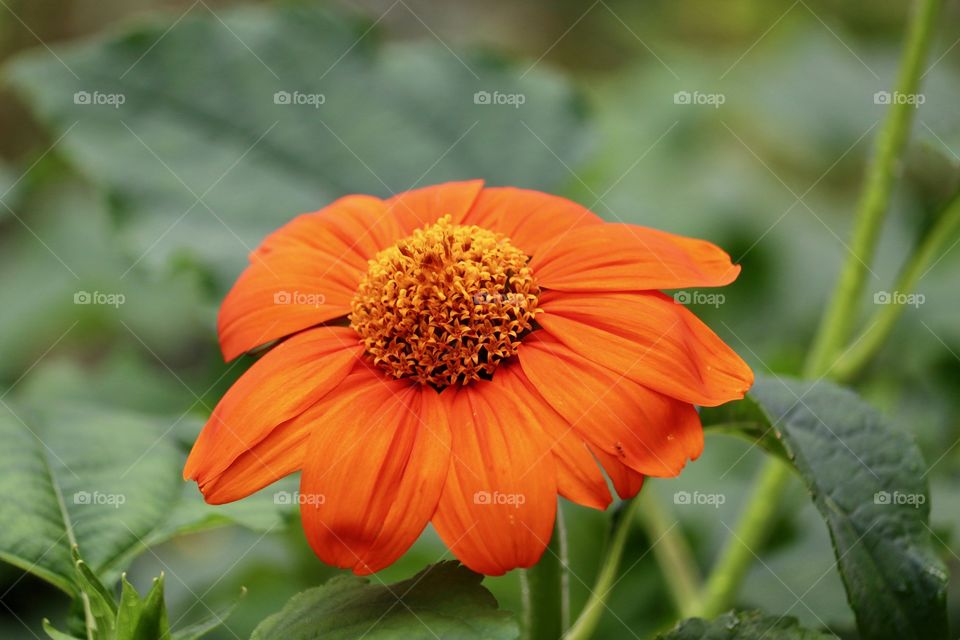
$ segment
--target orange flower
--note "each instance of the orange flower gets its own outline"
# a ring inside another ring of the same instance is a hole
[[[727,285],[740,273],[727,254],[710,243],[631,225],[606,223],[585,208],[556,196],[513,188],[484,188],[481,181],[444,184],[402,193],[386,200],[360,195],[344,197],[318,212],[301,215],[265,239],[221,306],[218,336],[227,361],[264,345],[274,345],[224,395],[191,451],[183,476],[196,480],[208,503],[220,504],[242,498],[293,472],[301,471],[299,503],[307,539],[322,561],[363,574],[383,569],[404,554],[430,521],[453,554],[472,570],[493,575],[536,563],[551,535],[559,496],[601,510],[612,502],[601,465],[622,498],[637,494],[644,476],[674,476],[703,450],[703,435],[695,405],[712,406],[743,397],[754,377],[744,362],[691,312],[656,290]]]

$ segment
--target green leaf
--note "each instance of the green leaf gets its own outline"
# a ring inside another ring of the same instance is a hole
[[[758,611],[750,612],[728,612],[709,622],[698,617],[682,621],[673,630],[657,636],[657,640],[824,640],[837,639],[834,634],[802,628],[794,617],[766,615]]]
[[[236,522],[229,514],[235,510],[205,506],[196,489],[183,482],[181,474],[185,453],[168,432],[175,420],[72,404],[29,409],[5,402],[0,405],[0,469],[0,523],[0,558],[36,575],[75,596],[83,586],[71,557],[71,548],[77,544],[84,558],[82,578],[112,583],[131,559],[149,545],[157,544],[183,531],[192,531]],[[274,526],[282,524],[281,508],[262,496],[256,496],[252,505],[239,508],[255,512],[237,519]]]
[[[83,601],[87,629],[97,638],[113,638],[117,627],[118,610],[113,597],[99,579],[79,557],[76,547],[73,548],[73,553],[80,591],[80,597]]]
[[[496,600],[481,584],[483,577],[452,561],[430,566],[412,578],[392,585],[372,584],[369,579],[352,576],[338,576],[322,586],[308,590],[292,598],[280,612],[264,620],[253,633],[252,640],[304,640],[322,637],[326,640],[350,639],[362,636],[368,640],[402,639],[407,640],[434,640],[438,637],[451,640],[503,640],[519,638],[519,624],[510,613],[498,610]]]
[[[46,634],[53,640],[83,640],[62,632],[53,627],[48,619],[44,619],[42,622],[43,628]]]
[[[87,619],[85,625],[88,640],[197,640],[207,633],[222,625],[237,603],[224,612],[171,635],[164,596],[164,576],[154,579],[152,586],[146,597],[141,598],[124,573],[121,577],[122,587],[119,608],[109,592],[79,557],[78,552],[74,549],[80,592],[79,601],[83,603]],[[76,640],[71,636],[57,630],[45,619],[43,623],[45,632],[55,640]]]
[[[118,634],[122,637],[129,637],[135,628],[142,608],[142,601],[134,586],[126,579],[126,574],[121,576],[121,592],[117,618],[117,626]]]
[[[172,640],[197,640],[208,633],[223,625],[225,621],[232,613],[241,599],[246,596],[247,591],[244,587],[238,599],[227,607],[217,612],[213,612],[206,618],[198,622],[173,633]]]
[[[372,27],[319,8],[301,5],[224,11],[215,16],[198,7],[179,20],[139,27],[122,35],[57,51],[76,76],[46,52],[29,54],[11,65],[11,81],[55,135],[70,130],[58,148],[77,168],[111,190],[118,205],[133,212],[123,230],[134,254],[153,264],[186,254],[219,271],[222,285],[232,280],[245,263],[248,251],[269,232],[299,213],[314,210],[349,192],[383,195],[450,179],[483,178],[493,183],[548,189],[571,179],[569,167],[576,166],[586,150],[582,111],[571,88],[541,67],[528,72],[479,55],[452,52],[440,43],[381,45]],[[482,104],[484,94],[497,102],[510,100],[515,104]]]
[[[701,413],[704,429],[708,432],[720,433],[742,437],[757,444],[773,455],[789,460],[787,453],[779,439],[776,429],[771,427],[768,417],[761,406],[750,394],[740,401],[702,409]]]
[[[154,579],[151,589],[141,603],[139,614],[136,618],[136,624],[133,628],[118,629],[117,640],[163,640],[170,637],[169,623],[164,598],[164,578],[162,573],[159,578]]]
[[[855,394],[828,382],[813,383],[787,379],[759,378],[747,398],[728,407],[702,410],[703,424],[757,423],[772,429],[812,495],[815,504],[828,527],[842,578],[862,636],[870,638],[926,639],[946,637],[946,569],[935,550],[929,525],[929,493],[925,476],[926,466],[914,440]]]

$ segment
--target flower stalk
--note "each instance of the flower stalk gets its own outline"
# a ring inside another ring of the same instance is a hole
[[[684,617],[689,617],[697,611],[700,597],[701,576],[694,557],[686,538],[679,529],[680,525],[677,520],[673,520],[656,493],[648,489],[638,498],[642,503],[639,520],[650,541],[652,552],[661,568],[664,579],[670,592],[677,611]]]
[[[565,636],[563,640],[586,640],[592,636],[606,606],[606,600],[615,583],[623,552],[630,528],[637,515],[641,502],[637,497],[624,502],[614,516],[607,550],[604,560],[585,606],[576,621]]]
[[[833,295],[822,320],[804,371],[809,378],[821,375],[827,370],[849,336],[857,314],[867,276],[887,210],[894,183],[895,174],[908,138],[916,109],[910,100],[893,99],[888,110],[885,121],[879,133],[873,155],[867,169],[864,188],[856,210],[854,231],[849,252]],[[913,96],[918,92],[930,46],[943,0],[920,0],[910,24],[906,43],[895,87],[895,96]]]
[[[934,225],[924,237],[917,250],[908,261],[898,277],[893,291],[903,295],[912,294],[918,282],[935,264],[942,249],[950,239],[960,235],[960,191],[951,198],[938,217]],[[840,381],[851,380],[863,368],[886,341],[905,308],[904,304],[893,303],[882,306],[866,324],[866,328],[834,365],[831,376]]]
[[[530,640],[560,640],[566,627],[569,602],[566,573],[568,563],[566,543],[566,533],[561,512],[558,511],[554,531],[549,544],[538,562],[532,567],[521,572],[521,581],[524,605],[525,639]]]
[[[831,300],[824,315],[803,370],[806,378],[829,377],[835,380],[852,377],[882,344],[880,339],[871,340],[856,356],[855,366],[848,365],[832,376],[832,368],[851,333],[885,216],[893,187],[895,174],[908,138],[915,109],[907,100],[892,100],[867,170],[863,192],[857,208],[854,232],[850,250]],[[712,617],[726,609],[734,598],[758,549],[767,541],[774,518],[773,512],[779,504],[790,477],[790,467],[779,459],[769,459],[761,471],[756,487],[704,590],[704,597],[697,615]],[[943,0],[920,0],[911,21],[895,88],[896,93],[909,96],[917,93]],[[917,276],[908,269],[906,276],[911,287]],[[892,325],[895,316],[884,321]],[[937,234],[950,232],[949,227]]]

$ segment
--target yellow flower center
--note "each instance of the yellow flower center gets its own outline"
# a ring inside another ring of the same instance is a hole
[[[515,355],[525,334],[532,331],[540,290],[527,263],[528,257],[505,236],[476,226],[453,225],[447,216],[378,253],[369,263],[369,269],[353,298],[350,320],[373,362],[398,379],[406,377],[439,388],[491,377],[499,363]]]

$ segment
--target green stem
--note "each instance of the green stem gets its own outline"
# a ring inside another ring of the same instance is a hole
[[[937,260],[941,250],[948,241],[960,234],[960,192],[951,199],[904,268],[898,278],[893,292],[899,295],[906,295],[913,292],[918,282]],[[904,304],[891,302],[880,308],[866,325],[866,329],[860,335],[849,349],[837,362],[831,372],[831,377],[840,381],[851,380],[864,367],[885,342],[905,308]]]
[[[691,550],[684,537],[678,529],[678,522],[674,519],[671,523],[671,518],[655,492],[647,488],[640,499],[642,503],[639,519],[652,545],[652,551],[659,564],[677,610],[684,618],[695,614],[700,597],[701,577]]]
[[[564,603],[568,601],[565,586],[565,570],[567,566],[565,535],[562,515],[558,512],[554,531],[550,541],[540,560],[532,567],[521,572],[521,577],[525,610],[525,627],[527,640],[558,640],[563,636],[565,616]]]
[[[907,140],[915,109],[906,101],[894,100],[879,134],[865,180],[864,191],[858,204],[851,247],[832,298],[823,317],[803,371],[804,377],[811,378],[825,375],[850,335],[884,218],[892,191],[894,174]],[[735,596],[755,553],[767,540],[773,520],[772,511],[779,505],[790,476],[789,467],[779,459],[771,458],[765,463],[754,491],[731,539],[725,547],[706,587],[699,615],[715,616],[729,606]],[[896,92],[905,96],[917,93],[933,33],[943,0],[922,0],[911,21],[896,85]]]
[[[833,296],[824,315],[808,361],[807,375],[814,376],[822,374],[847,340],[856,317],[865,281],[888,206],[894,182],[894,174],[906,143],[916,109],[909,101],[894,100],[888,110],[885,122],[878,136],[873,156],[867,170],[863,192],[857,208],[855,227],[849,253]],[[896,84],[896,93],[903,95],[917,94],[934,29],[943,0],[921,0],[919,7],[912,19]]]
[[[606,600],[615,582],[628,533],[639,509],[640,501],[635,498],[624,502],[615,518],[604,561],[587,602],[576,621],[565,636],[563,640],[586,640],[591,637],[606,607]]]
[[[736,526],[735,532],[728,539],[718,562],[705,586],[702,603],[695,615],[707,618],[715,617],[728,608],[755,557],[754,549],[760,548],[765,541],[773,520],[772,512],[780,503],[781,495],[788,483],[790,476],[790,467],[778,458],[771,457],[762,470],[754,491]]]

